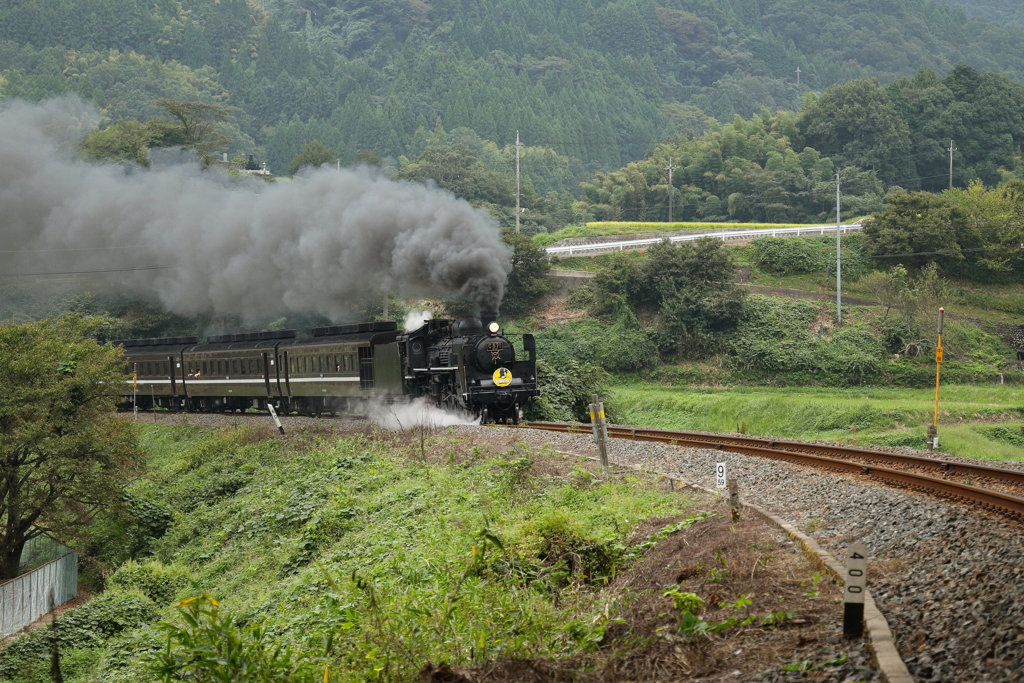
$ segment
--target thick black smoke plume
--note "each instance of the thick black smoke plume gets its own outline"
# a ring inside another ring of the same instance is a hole
[[[285,310],[319,313],[336,318],[373,293],[388,291],[407,297],[462,295],[486,310],[497,308],[509,270],[509,249],[502,243],[497,223],[486,213],[442,190],[390,179],[370,169],[320,170],[295,183],[236,182],[220,170],[201,172],[195,162],[130,172],[113,165],[97,165],[76,159],[78,142],[96,117],[79,99],[63,98],[36,105],[14,102],[0,113],[0,274],[117,271],[100,276],[158,298],[172,311],[186,314],[212,310],[254,317]]]

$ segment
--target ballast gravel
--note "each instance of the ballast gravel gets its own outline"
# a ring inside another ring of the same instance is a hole
[[[685,448],[620,439],[609,440],[609,459],[614,463],[672,475],[705,488],[715,488],[715,463],[725,461],[729,476],[738,480],[741,498],[768,509],[814,538],[843,563],[848,544],[862,540],[869,548],[869,587],[893,631],[899,651],[916,681],[940,683],[1024,682],[1024,529],[1018,524],[919,494],[862,481],[855,476],[714,450]],[[536,448],[547,444],[555,450],[593,457],[597,452],[591,436],[519,428],[509,439],[520,438]],[[800,680],[804,675],[818,674],[813,680],[874,680],[865,670],[825,672],[765,672],[764,681]],[[482,435],[491,428],[459,427]]]

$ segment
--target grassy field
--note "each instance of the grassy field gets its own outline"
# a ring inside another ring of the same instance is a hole
[[[610,389],[611,419],[619,423],[660,428],[728,432],[744,431],[753,435],[838,440],[846,442],[924,447],[926,427],[931,421],[935,395],[929,391],[887,388],[859,388],[841,389],[740,387],[728,389],[675,388],[623,383]],[[1024,460],[1024,386],[946,386],[941,391],[939,429],[941,450],[961,456],[990,460]]]

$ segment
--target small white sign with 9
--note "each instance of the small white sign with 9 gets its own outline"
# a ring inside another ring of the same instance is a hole
[[[727,484],[726,463],[724,462],[720,462],[716,464],[716,488],[721,489],[726,488]]]

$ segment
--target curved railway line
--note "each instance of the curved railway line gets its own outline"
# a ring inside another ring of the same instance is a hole
[[[613,438],[654,442],[678,446],[718,450],[806,465],[832,471],[869,477],[875,481],[963,503],[1005,516],[1016,521],[1024,521],[1024,498],[1016,494],[1024,491],[1024,472],[978,464],[948,461],[860,448],[753,437],[716,435],[697,432],[636,428],[608,425],[608,435]],[[518,427],[569,433],[590,433],[590,425],[571,423],[531,423]]]
[[[847,446],[747,436],[721,435],[689,431],[675,431],[608,425],[608,435],[613,438],[659,443],[668,445],[715,450],[788,462],[836,472],[868,477],[873,481],[920,492],[998,514],[1016,521],[1024,520],[1024,471],[1014,470],[962,461],[953,461]],[[590,424],[533,422],[510,427],[514,429],[533,429],[583,435],[591,433]],[[266,413],[224,414],[232,419],[245,418],[268,418]],[[340,418],[319,417],[310,419],[327,420]],[[178,411],[159,411],[169,416]],[[366,419],[362,416],[346,416],[350,418]]]

